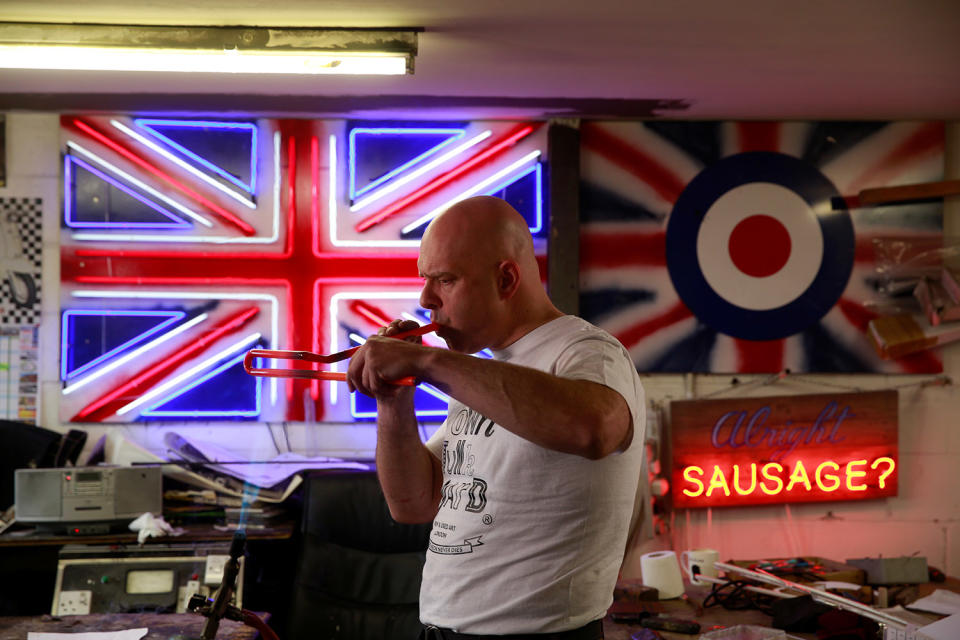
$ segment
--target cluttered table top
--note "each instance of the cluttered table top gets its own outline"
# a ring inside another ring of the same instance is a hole
[[[823,637],[838,637],[818,635],[817,630],[825,631],[828,627],[836,631],[863,628],[864,636],[846,635],[841,637],[870,637],[871,622],[850,612],[811,603],[804,604],[803,608],[815,613],[812,617],[819,620],[805,630],[794,629],[783,631],[773,626],[776,622],[768,607],[769,603],[760,603],[762,610],[753,603],[741,600],[735,602],[711,596],[712,587],[695,585],[685,582],[684,596],[665,600],[638,600],[619,596],[604,621],[605,640],[670,640],[715,639],[785,640],[794,639],[813,640]],[[951,602],[960,602],[960,585],[960,579],[947,577],[941,582],[911,585],[904,595],[906,607],[896,604],[886,610],[918,627],[937,622],[946,616],[910,608],[921,598],[936,598],[935,594],[949,594]],[[654,617],[665,618],[669,621],[695,623],[696,631],[692,626],[684,632],[645,628],[643,620]],[[774,614],[783,621],[790,614],[789,609]],[[958,636],[947,636],[954,640],[960,640]],[[734,632],[734,627],[739,627],[740,634]]]
[[[706,608],[701,604],[709,593],[709,588],[687,585],[685,597],[659,601],[646,602],[638,606],[614,607],[604,620],[604,640],[653,640],[658,637],[667,640],[699,638],[701,634],[738,625],[751,625],[769,628],[772,617],[756,609],[732,611],[719,606]],[[684,621],[697,624],[697,630],[690,633],[673,632],[663,629],[655,630],[646,630],[640,620],[648,614],[667,618],[672,621]],[[630,611],[638,613],[636,617],[629,615]],[[811,635],[802,637],[816,638]]]
[[[143,640],[162,640],[200,638],[206,619],[194,614],[161,614],[153,613],[119,614],[113,613],[55,617],[51,616],[0,617],[0,640],[24,640],[29,632],[58,633],[103,632],[142,628],[149,629]],[[241,623],[222,619],[217,636],[222,640],[253,640],[258,637],[256,630]]]

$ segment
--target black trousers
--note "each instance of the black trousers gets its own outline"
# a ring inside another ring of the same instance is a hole
[[[448,629],[440,628],[430,625],[424,626],[419,635],[417,640],[604,640],[602,620],[596,620],[579,628],[560,632],[522,634],[490,635],[465,634]]]

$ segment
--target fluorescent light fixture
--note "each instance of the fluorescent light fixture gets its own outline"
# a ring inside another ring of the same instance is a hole
[[[259,74],[413,74],[419,28],[393,29],[170,26],[36,23],[0,22],[0,68],[119,71],[146,71]]]

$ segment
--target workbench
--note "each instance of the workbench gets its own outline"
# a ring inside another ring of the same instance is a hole
[[[699,606],[710,591],[709,587],[692,585],[685,582],[685,598],[678,598],[640,603],[642,610],[675,618],[694,621],[701,625],[701,633],[706,633],[715,628],[743,625],[771,626],[771,617],[756,609],[736,610],[728,610],[718,606],[703,608]],[[609,614],[604,620],[604,628],[605,640],[631,640],[632,635],[644,628],[638,623],[616,623]],[[936,589],[944,589],[960,593],[960,579],[948,577],[945,582],[937,583],[930,582],[916,585],[919,598],[928,595]],[[666,640],[695,640],[700,636],[662,631],[657,632]],[[789,632],[788,637],[809,640],[816,640],[816,633],[805,633]],[[927,619],[929,624],[944,617],[933,614],[919,614]]]
[[[114,631],[147,627],[149,631],[144,640],[183,640],[200,637],[205,621],[202,616],[194,614],[129,613],[125,614],[94,614],[79,616],[52,617],[48,615],[20,617],[0,617],[0,640],[25,640],[28,632],[73,633],[96,631]],[[234,621],[221,620],[217,636],[218,640],[255,640],[258,636],[255,629]]]

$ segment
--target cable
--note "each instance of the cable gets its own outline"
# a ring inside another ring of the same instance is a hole
[[[270,433],[272,442],[278,455],[282,452],[281,451],[275,436],[271,423],[266,423],[267,428],[269,433]]]
[[[771,385],[782,380],[794,382],[800,382],[816,386],[838,389],[854,392],[860,392],[864,391],[863,387],[838,383],[829,381],[811,378],[801,374],[795,374],[788,369],[780,372],[768,375],[743,383],[737,378],[733,378],[730,385],[700,396],[696,399],[706,399],[721,395],[734,390],[742,392],[754,387]],[[870,391],[898,390],[913,387],[925,388],[929,386],[947,386],[952,384],[952,379],[948,376],[943,374],[917,381],[913,381],[900,385],[892,385]]]
[[[779,374],[773,374],[745,383],[740,383],[739,378],[733,378],[730,386],[721,388],[715,391],[700,396],[696,399],[706,399],[723,394],[733,389],[744,391],[756,386],[765,386],[770,384],[779,379]]]
[[[703,601],[703,607],[708,608],[714,606],[720,606],[729,610],[739,610],[756,609],[768,615],[772,615],[772,607],[773,597],[759,594],[751,590],[755,585],[744,580],[729,580],[722,584],[714,584],[710,592]]]
[[[258,630],[261,636],[266,640],[279,640],[277,634],[261,619],[255,613],[242,608],[241,613],[243,623]]]

